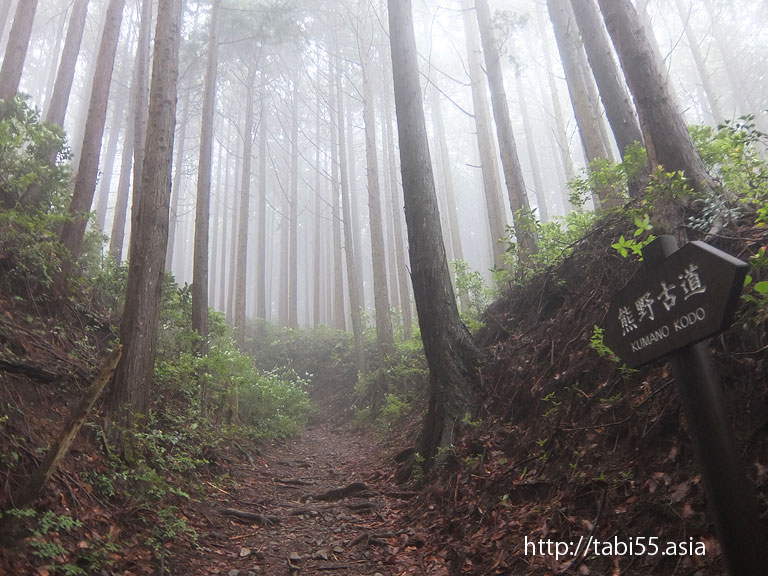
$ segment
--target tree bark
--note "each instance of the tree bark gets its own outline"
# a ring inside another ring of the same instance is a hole
[[[88,0],[75,0],[70,17],[63,49],[51,97],[46,107],[45,121],[61,127],[63,126],[70,95],[87,15]]]
[[[83,136],[83,145],[79,160],[72,199],[69,208],[70,219],[64,223],[59,239],[70,254],[62,262],[60,282],[64,281],[70,275],[81,252],[87,221],[87,215],[91,207],[95,191],[104,127],[106,119],[107,105],[125,0],[110,0],[107,9],[105,22],[95,68],[94,83]]]
[[[236,204],[239,193],[239,187],[236,186],[232,200],[232,211],[229,246],[229,262],[226,271],[228,277],[226,297],[226,307],[224,308],[227,322],[230,326],[234,326],[234,304],[237,252],[237,245],[238,225]],[[235,160],[235,173],[234,178],[236,183],[239,175],[242,179],[242,160],[238,155]],[[215,282],[215,278],[210,278],[209,288]],[[224,265],[222,259],[222,273]]]
[[[132,194],[131,225],[133,230],[137,223],[137,209],[141,193],[143,164],[146,142],[149,88],[149,57],[151,37],[152,7],[152,0],[143,0],[142,7],[141,21],[136,60],[136,71],[138,80],[137,87],[137,106],[134,121],[136,123],[134,144],[134,160]],[[130,244],[128,258],[130,257]]]
[[[515,71],[516,87],[522,116],[527,149],[534,183],[534,188],[537,204],[538,218],[543,222],[549,221],[549,213],[546,198],[546,193],[543,182],[533,128],[531,123],[527,101],[527,95],[522,80],[522,75],[520,66],[516,64]]]
[[[623,159],[628,147],[635,143],[643,144],[643,140],[630,97],[624,87],[611,50],[611,46],[596,6],[593,0],[570,0],[591,69],[598,87],[603,105],[617,145]],[[634,190],[636,196],[640,190]]]
[[[2,64],[0,68],[0,100],[7,100],[13,98],[18,91],[31,33],[38,0],[20,0],[17,5],[12,26],[10,31]]]
[[[376,137],[376,128],[374,111],[372,77],[369,56],[366,50],[371,48],[361,47],[360,54],[363,76],[363,99],[368,197],[369,227],[370,231],[373,272],[374,299],[379,366],[383,368],[388,364],[389,358],[394,351],[394,339],[391,320],[386,270],[385,247],[381,208]]]
[[[578,32],[570,7],[569,0],[547,0],[547,5],[564,71],[571,101],[587,163],[610,158],[598,127],[599,119],[589,100],[586,80],[580,68],[577,52],[583,49],[578,37]],[[597,190],[594,199],[596,211],[617,203],[616,199],[610,200],[601,190]]]
[[[350,315],[355,346],[355,365],[358,375],[362,375],[367,370],[364,345],[361,313],[362,309],[357,276],[358,271],[356,259],[356,250],[360,248],[354,243],[350,202],[349,198],[350,190],[348,178],[343,97],[338,49],[336,46],[336,73],[335,77],[336,87],[335,101],[338,115],[339,164],[344,241],[344,249],[346,260],[350,307]],[[333,105],[330,106],[332,121],[334,116]]]
[[[477,137],[490,232],[494,267],[503,268],[505,249],[502,239],[506,236],[506,216],[501,197],[495,147],[493,143],[488,104],[483,78],[483,73],[480,60],[480,42],[476,19],[472,15],[473,5],[471,0],[462,0],[462,13],[467,45],[467,56]]]
[[[118,441],[121,447],[130,449],[121,434],[137,424],[136,419],[147,413],[156,354],[156,344],[163,284],[164,262],[167,245],[171,183],[171,173],[176,116],[177,87],[182,0],[160,0],[155,37],[148,125],[141,195],[136,207],[137,215],[136,229],[131,235],[131,257],[128,274],[125,309],[120,326],[120,339],[123,346],[123,355],[116,372],[109,405],[110,436]]]
[[[684,29],[689,47],[706,96],[708,105],[712,116],[712,125],[717,126],[724,118],[718,100],[717,94],[700,48],[698,40],[689,21],[689,17],[692,12],[692,8],[687,12],[682,0],[675,0],[676,7]]]
[[[649,159],[654,170],[661,164],[667,172],[682,170],[701,194],[712,188],[713,184],[693,143],[682,117],[673,100],[664,72],[659,65],[636,11],[630,0],[598,0],[607,28],[617,52],[628,85],[633,96],[643,132]]]
[[[186,133],[189,121],[189,110],[190,90],[186,89],[184,93],[184,98],[182,103],[181,124],[179,130],[179,134],[176,140],[176,152],[174,164],[174,174],[173,178],[169,228],[169,237],[165,263],[166,272],[171,273],[173,268],[174,252],[176,242],[177,228],[179,218],[178,209],[181,192],[182,177],[186,139]]]
[[[197,184],[192,295],[192,327],[197,333],[200,339],[198,353],[202,356],[208,356],[208,262],[211,176],[212,172],[212,156],[218,51],[219,16],[222,0],[213,0],[209,28],[209,38],[203,96],[203,102]],[[207,417],[207,392],[206,377],[200,378],[200,404],[203,415]]]
[[[258,250],[256,276],[257,304],[257,319],[261,320],[262,324],[266,322],[267,315],[266,281],[267,276],[266,267],[266,212],[267,208],[266,197],[266,173],[267,141],[266,92],[266,79],[263,70],[261,74],[259,141],[259,180],[258,203],[257,248]]]
[[[424,349],[430,373],[428,409],[418,443],[418,452],[430,464],[438,454],[438,447],[452,445],[461,420],[475,405],[474,390],[478,352],[466,327],[461,322],[452,289],[441,231],[426,131],[410,0],[388,3],[390,39],[405,207],[414,293]]]
[[[243,141],[243,166],[241,184],[239,214],[235,287],[235,306],[234,323],[237,342],[240,349],[244,351],[245,341],[246,317],[246,271],[250,204],[251,162],[253,138],[253,112],[254,86],[256,75],[256,63],[251,63],[248,71],[246,113]]]
[[[344,124],[341,112],[337,115],[333,105],[329,106],[331,133],[331,175],[333,258],[333,327],[339,330],[346,330],[346,324],[344,300],[341,237],[341,219],[339,199],[339,158],[337,138],[344,139],[344,132],[340,130],[337,132],[336,128]],[[329,98],[331,102],[335,102],[334,88],[336,77],[341,71],[336,72],[332,59],[329,59]]]
[[[0,46],[5,31],[5,27],[9,20],[8,16],[11,8],[12,0],[0,0]]]
[[[364,286],[363,242],[361,236],[362,223],[359,202],[359,191],[356,172],[357,163],[355,152],[355,135],[351,101],[346,108],[346,141],[348,176],[348,191],[351,210],[350,221],[354,246],[355,261],[358,296],[361,310],[366,310],[366,298]]]
[[[52,49],[49,49],[50,53],[50,57],[48,71],[48,78],[46,82],[43,103],[44,107],[48,105],[52,94],[62,48],[61,44],[63,39],[68,10],[63,10],[59,16],[59,21],[56,27],[56,37]]]
[[[299,122],[298,113],[298,83],[299,75],[295,74],[293,80],[292,96],[291,143],[290,204],[289,222],[290,230],[288,263],[289,267],[289,295],[288,328],[298,329],[298,202],[298,126]]]
[[[493,25],[487,0],[475,0],[476,10],[491,96],[492,108],[497,130],[497,135],[510,206],[513,216],[513,224],[517,241],[520,248],[520,256],[523,260],[537,251],[535,228],[528,224],[525,212],[530,212],[530,207],[511,122],[498,51],[493,31]]]

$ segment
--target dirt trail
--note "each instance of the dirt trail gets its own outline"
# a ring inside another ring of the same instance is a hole
[[[188,521],[198,532],[198,550],[189,539],[177,539],[172,546],[171,574],[240,576],[298,574],[386,576],[411,573],[404,565],[397,566],[397,551],[421,546],[421,540],[397,521],[401,511],[408,507],[412,495],[390,484],[384,476],[391,476],[391,467],[382,466],[375,438],[355,435],[344,429],[323,425],[310,428],[297,440],[282,444],[269,444],[258,454],[236,448],[219,458],[219,473],[228,475],[226,480],[205,482],[206,500],[193,503],[183,509]],[[328,491],[349,486],[351,494],[337,495]],[[260,515],[251,519],[236,517],[234,511]]]

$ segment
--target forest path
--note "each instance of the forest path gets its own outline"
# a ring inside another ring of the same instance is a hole
[[[258,455],[238,446],[219,459],[219,480],[204,481],[206,499],[193,502],[183,508],[187,521],[198,533],[197,550],[187,538],[176,539],[171,548],[170,574],[195,575],[220,574],[227,576],[282,575],[331,575],[390,576],[413,573],[396,562],[398,550],[420,544],[422,540],[398,524],[398,519],[413,495],[390,484],[391,466],[381,471],[380,449],[373,434],[361,435],[340,427],[325,424],[308,428],[300,438],[284,443],[269,443]],[[328,492],[339,488],[349,488],[350,494],[339,495]],[[237,517],[233,511],[259,515],[249,519]]]

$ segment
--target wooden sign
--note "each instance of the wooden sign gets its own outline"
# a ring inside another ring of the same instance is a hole
[[[680,248],[654,267],[640,271],[640,277],[632,281],[612,298],[606,320],[604,342],[614,353],[630,367],[634,368],[662,357],[672,352],[710,337],[726,329],[731,324],[749,265],[703,242],[693,241]]]

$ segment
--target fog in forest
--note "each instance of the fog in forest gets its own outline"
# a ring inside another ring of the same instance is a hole
[[[369,319],[374,319],[374,263],[369,202],[378,203],[390,306],[398,315],[403,308],[401,282],[409,290],[405,231],[385,2],[221,0],[212,157],[209,250],[209,303],[233,318],[238,246],[246,236],[244,285],[247,317],[257,317],[259,250],[264,250],[266,321],[288,326],[293,309],[300,327],[321,324],[343,327],[333,313],[340,295],[333,291],[342,276],[345,326],[349,326],[348,267],[342,256],[345,245],[342,202],[331,194],[340,187],[339,161],[331,143],[345,140],[351,233],[362,304]],[[445,247],[449,260],[462,259],[490,280],[494,256],[489,214],[508,226],[513,221],[494,135],[490,141],[492,156],[483,160],[478,142],[478,105],[470,84],[475,80],[484,101],[486,129],[495,130],[474,12],[467,19],[467,2],[415,0],[414,16],[433,169],[438,191]],[[766,129],[768,100],[768,4],[753,0],[639,0],[638,13],[652,30],[668,81],[688,123],[713,125],[755,113],[758,128]],[[540,219],[562,218],[571,209],[567,181],[585,172],[585,153],[549,12],[565,5],[561,2],[508,0],[490,2],[509,110],[529,203]],[[193,281],[194,237],[204,79],[209,42],[211,2],[184,1],[174,154],[169,267],[181,284]],[[130,214],[130,160],[134,147],[133,120],[141,2],[126,1],[109,95],[92,226],[100,226],[126,259],[132,218],[123,216],[125,227],[115,225],[119,192]],[[20,88],[44,112],[50,101],[73,1],[39,0]],[[92,86],[105,80],[93,74],[108,0],[90,0],[64,128],[77,167]],[[595,115],[589,122],[606,147],[605,158],[617,159],[619,154],[581,44],[573,55],[580,62],[585,95]],[[6,0],[0,51],[4,53],[16,2]],[[377,190],[369,193],[372,180],[366,153],[366,137],[375,145]],[[483,163],[490,164],[497,180],[484,194]],[[241,220],[243,185],[250,199],[245,220]],[[501,211],[488,208],[486,193],[496,194]],[[338,118],[339,102],[331,100],[340,85],[343,117]],[[245,138],[251,138],[249,162],[244,157]],[[367,98],[371,116],[367,121],[364,112]],[[579,209],[593,210],[592,199]]]

